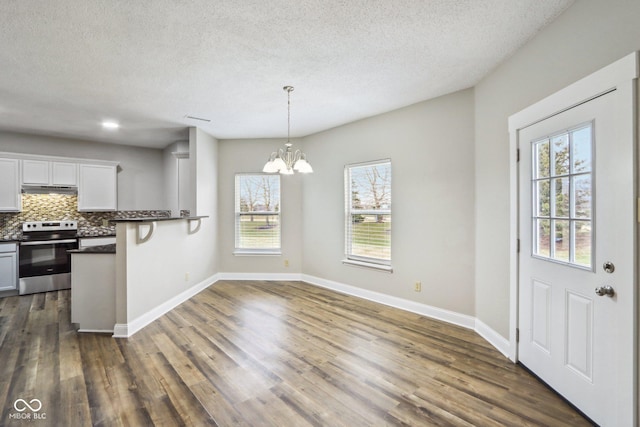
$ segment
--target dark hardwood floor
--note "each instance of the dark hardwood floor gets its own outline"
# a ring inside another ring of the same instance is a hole
[[[439,426],[577,426],[590,424],[566,403],[520,367],[511,363],[474,332],[413,314],[297,282],[236,282],[218,282],[128,339],[114,339],[107,335],[77,333],[70,321],[70,291],[0,299],[0,400],[2,407],[0,425],[39,426],[127,425],[132,426],[227,425],[256,426],[380,426],[384,425]],[[42,408],[34,413],[24,403],[37,410],[37,400]]]

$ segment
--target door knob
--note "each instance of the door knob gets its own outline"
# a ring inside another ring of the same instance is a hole
[[[615,293],[614,289],[611,286],[607,285],[606,286],[602,286],[595,289],[595,293],[599,296],[606,296],[613,297]]]

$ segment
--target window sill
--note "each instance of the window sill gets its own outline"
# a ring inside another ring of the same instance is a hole
[[[393,268],[389,265],[385,265],[366,262],[362,261],[358,261],[349,259],[345,259],[341,262],[346,265],[364,268],[382,271],[384,272],[391,273],[393,272]]]
[[[233,253],[234,256],[281,256],[282,252],[279,250],[274,251],[260,250],[246,250],[243,249],[239,250],[235,250]]]

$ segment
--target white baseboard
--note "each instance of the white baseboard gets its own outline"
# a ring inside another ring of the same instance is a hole
[[[401,298],[388,295],[340,283],[308,275],[302,274],[302,280],[311,284],[333,290],[342,293],[358,297],[411,312],[415,313],[470,329],[474,329],[475,321],[474,317],[435,307]]]
[[[230,272],[224,273],[218,273],[217,280],[245,280],[268,281],[301,281],[303,275],[299,273],[246,273]]]
[[[311,284],[386,305],[422,315],[473,330],[508,358],[512,350],[510,342],[477,318],[455,312],[376,292],[308,275],[302,274],[302,280]]]
[[[113,336],[115,338],[127,338],[130,336],[128,332],[128,325],[126,324],[116,324],[114,325]]]
[[[127,338],[131,336],[141,329],[177,306],[191,298],[212,284],[219,280],[218,274],[215,274],[202,281],[149,311],[128,322],[127,324],[118,324],[114,325],[113,338]]]
[[[512,349],[510,341],[498,333],[483,322],[474,317],[412,301],[321,278],[309,275],[296,273],[217,273],[157,307],[126,324],[115,324],[113,332],[113,338],[125,338],[129,337],[150,323],[214,283],[221,280],[291,281],[303,281],[315,286],[321,287],[418,314],[428,317],[473,330],[509,359]],[[85,331],[89,332],[102,332],[100,331]]]
[[[512,350],[509,340],[505,338],[476,317],[475,322],[475,326],[474,330],[482,337],[505,356],[505,357],[510,358]]]

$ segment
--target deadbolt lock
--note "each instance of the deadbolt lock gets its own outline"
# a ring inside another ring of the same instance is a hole
[[[609,261],[608,261],[603,264],[603,269],[605,272],[610,274],[614,272],[615,271],[615,267],[613,263]]]

